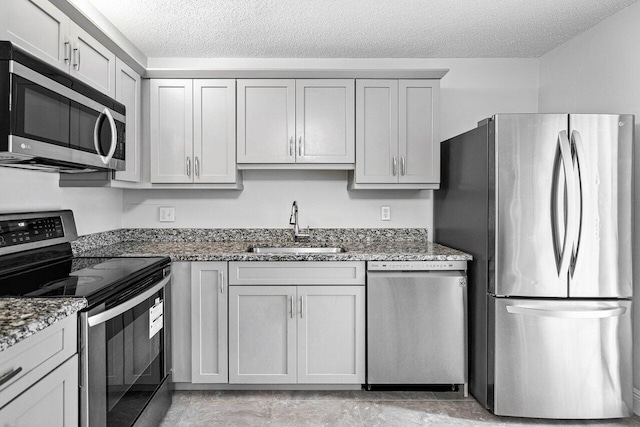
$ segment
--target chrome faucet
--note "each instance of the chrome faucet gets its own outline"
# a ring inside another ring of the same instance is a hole
[[[298,206],[297,201],[294,201],[292,205],[290,220],[290,225],[294,225],[293,232],[294,242],[302,241],[307,241],[310,237],[310,230],[308,226],[306,229],[300,229],[298,221]]]

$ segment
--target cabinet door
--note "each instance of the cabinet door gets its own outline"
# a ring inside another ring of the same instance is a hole
[[[398,139],[398,80],[357,80],[356,85],[356,167],[355,171],[357,183],[396,183],[398,179],[399,168]]]
[[[238,125],[237,158],[238,163],[295,163],[294,141],[295,135],[295,80],[270,80],[252,79],[250,80],[237,80],[237,115]]]
[[[178,79],[156,79],[150,81],[151,99],[150,109],[151,178],[151,183],[193,183],[192,173],[193,169],[193,137],[192,80]]]
[[[236,145],[235,80],[194,80],[194,183],[236,183]]]
[[[10,0],[3,3],[3,11],[0,18],[1,25],[5,28],[5,37],[1,38],[11,41],[17,45],[50,65],[68,72],[70,61],[70,48],[68,35],[70,20],[66,15],[46,0]]]
[[[116,57],[116,86],[115,99],[125,105],[126,109],[126,150],[125,155],[126,165],[126,169],[115,173],[116,180],[136,182],[140,182],[140,142],[141,128],[140,124],[141,116],[141,77],[121,60]]]
[[[74,356],[47,375],[0,410],[0,419],[3,425],[18,426],[77,426],[79,409],[78,400],[78,355]]]
[[[192,262],[191,267],[191,308],[192,312],[191,323],[192,347],[192,383],[228,383],[227,338],[227,288],[225,282],[227,262]]]
[[[433,106],[438,105],[439,87],[439,82],[432,80],[400,80],[399,85],[399,144],[400,168],[399,183],[440,183],[440,142],[437,137],[436,120],[435,115],[437,109]]]
[[[314,79],[312,80],[296,80],[296,163],[355,163],[355,121],[354,117],[355,107],[354,79]]]
[[[298,317],[298,383],[341,383],[362,384],[365,380],[365,286],[298,286]]]
[[[115,97],[115,91],[116,59],[115,55],[75,23],[71,22],[70,27],[70,34],[72,49],[70,74],[94,88],[112,97]]]
[[[229,382],[241,384],[268,383],[283,383],[292,384],[296,383],[296,288],[292,286],[231,286],[229,293]]]

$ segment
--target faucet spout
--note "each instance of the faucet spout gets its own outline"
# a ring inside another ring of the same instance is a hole
[[[308,226],[305,231],[301,231],[298,220],[298,205],[297,201],[294,201],[291,208],[290,225],[294,225],[293,232],[294,241],[296,242],[306,240],[308,240],[310,236],[310,231]]]

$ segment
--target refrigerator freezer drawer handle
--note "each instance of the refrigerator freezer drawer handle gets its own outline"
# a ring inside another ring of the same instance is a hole
[[[591,310],[551,310],[536,308],[517,306],[507,306],[506,309],[508,313],[542,317],[565,318],[579,319],[580,318],[607,318],[620,316],[626,312],[626,307],[620,307]]]

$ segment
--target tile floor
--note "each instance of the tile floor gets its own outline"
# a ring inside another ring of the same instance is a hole
[[[376,391],[363,391],[174,391],[173,403],[162,423],[161,427],[186,426],[396,426],[481,426],[506,425],[555,425],[626,426],[640,426],[640,417],[603,421],[558,421],[497,417],[484,409],[472,397],[464,398],[458,392]]]

